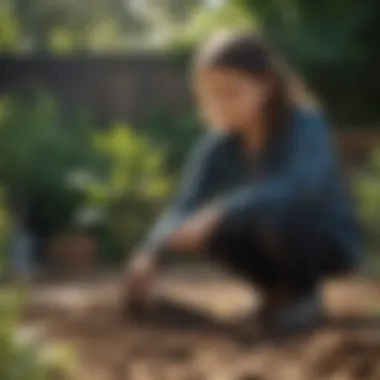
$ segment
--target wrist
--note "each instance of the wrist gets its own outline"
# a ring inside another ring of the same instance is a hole
[[[149,245],[141,247],[139,250],[141,255],[151,262],[156,266],[161,265],[163,262],[165,258],[166,254],[166,250],[164,244],[157,244],[150,246]]]

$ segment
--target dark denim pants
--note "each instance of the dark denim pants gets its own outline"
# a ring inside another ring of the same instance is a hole
[[[317,230],[311,213],[301,214],[293,212],[290,217],[284,223],[270,224],[251,222],[249,226],[236,224],[232,225],[222,224],[218,230],[210,240],[207,249],[208,254],[212,259],[237,275],[242,277],[263,290],[267,291],[276,286],[285,285],[297,294],[313,292],[323,278],[350,270],[349,264],[344,261],[345,256],[333,242]]]

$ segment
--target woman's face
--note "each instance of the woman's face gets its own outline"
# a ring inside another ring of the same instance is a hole
[[[243,130],[252,124],[267,101],[269,94],[270,87],[266,79],[259,77],[254,77],[236,70],[228,69],[202,69],[197,72],[195,87],[196,95],[202,115],[205,120],[209,125],[217,128],[238,131]]]

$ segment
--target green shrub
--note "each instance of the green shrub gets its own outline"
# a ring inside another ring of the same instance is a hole
[[[68,123],[64,123],[60,107],[48,93],[42,91],[31,96],[15,93],[1,99],[0,106],[0,180],[3,186],[7,200],[12,208],[12,213],[23,218],[23,224],[28,223],[33,233],[42,236],[47,236],[59,230],[68,224],[73,213],[85,200],[84,194],[67,186],[66,178],[70,172],[78,167],[88,167],[94,164],[95,158],[92,153],[90,143],[90,122],[79,115]]]
[[[360,217],[364,227],[364,231],[367,237],[369,244],[373,250],[378,251],[380,247],[380,232],[379,228],[380,222],[380,147],[374,151],[367,169],[355,182],[355,191],[357,196],[359,207]]]
[[[0,380],[54,380],[58,379],[67,380],[73,380],[76,373],[76,361],[72,350],[68,347],[58,344],[46,343],[42,344],[22,336],[18,334],[19,328],[21,304],[22,297],[19,291],[12,288],[0,288]]]
[[[147,138],[126,125],[119,124],[108,130],[96,132],[94,136],[94,145],[99,155],[103,159],[102,168],[95,176],[89,176],[83,185],[87,190],[91,204],[94,208],[98,208],[104,217],[108,227],[117,241],[121,243],[124,249],[129,249],[141,238],[147,227],[155,217],[163,201],[167,198],[171,191],[171,180],[166,173],[165,156],[162,150],[157,148],[155,144]]]

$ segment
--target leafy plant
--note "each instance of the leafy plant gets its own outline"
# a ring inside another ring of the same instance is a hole
[[[116,238],[121,242],[125,248],[130,248],[141,237],[147,226],[155,216],[158,208],[162,202],[168,195],[171,189],[171,181],[166,172],[164,153],[153,144],[150,140],[127,125],[118,124],[109,130],[96,132],[93,139],[95,148],[103,161],[102,170],[92,176],[88,176],[83,185],[87,190],[92,205],[101,209],[110,228]]]
[[[29,222],[38,234],[46,235],[65,226],[69,221],[71,213],[83,200],[83,196],[72,191],[66,184],[68,173],[78,167],[91,166],[94,158],[91,151],[88,127],[91,125],[82,119],[71,128],[63,123],[63,119],[59,106],[50,95],[42,91],[34,96],[27,96],[19,94],[13,94],[1,100],[0,107],[0,180],[3,186],[7,200],[12,208],[12,213],[25,224],[28,219],[32,218]]]

